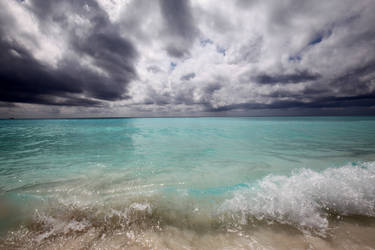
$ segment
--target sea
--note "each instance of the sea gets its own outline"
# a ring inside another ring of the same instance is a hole
[[[307,117],[241,117],[61,119],[0,120],[0,249],[375,249],[375,117]]]

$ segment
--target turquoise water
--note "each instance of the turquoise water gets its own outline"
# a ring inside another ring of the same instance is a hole
[[[3,213],[1,231],[8,232],[28,223],[48,226],[34,234],[47,238],[59,230],[50,233],[55,221],[68,220],[64,213],[71,215],[72,210],[88,211],[98,218],[126,212],[125,218],[129,219],[128,211],[142,211],[164,224],[193,228],[198,227],[240,227],[254,221],[272,221],[293,226],[299,230],[317,231],[323,233],[330,228],[330,209],[340,216],[348,215],[375,216],[375,117],[256,117],[250,118],[156,118],[100,119],[16,120],[0,120],[0,192],[4,206],[15,208],[17,215],[9,219],[9,213]],[[86,216],[84,220],[75,218],[79,228],[88,228],[96,223]],[[54,222],[46,223],[46,218],[54,218]],[[120,218],[116,223],[122,223]]]

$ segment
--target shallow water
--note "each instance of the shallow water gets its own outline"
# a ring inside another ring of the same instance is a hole
[[[125,119],[7,120],[0,121],[0,248],[53,249],[108,249],[112,248],[159,249],[369,249],[375,248],[375,132],[375,117],[275,117],[271,118],[147,118]]]

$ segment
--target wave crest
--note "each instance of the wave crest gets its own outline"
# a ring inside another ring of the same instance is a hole
[[[254,185],[234,191],[234,197],[225,201],[220,208],[221,212],[239,215],[240,223],[246,224],[249,218],[255,218],[258,220],[263,220],[274,221],[285,224],[289,224],[303,230],[307,229],[323,233],[329,228],[329,219],[331,215],[337,217],[350,215],[375,216],[375,162],[348,165],[338,168],[330,168],[321,172],[317,172],[310,169],[303,169],[295,171],[289,176],[278,176],[270,175],[261,180]]]
[[[104,243],[115,237],[124,237],[121,244],[135,241],[146,232],[157,235],[174,228],[182,232],[188,231],[198,235],[213,232],[218,235],[235,234],[244,235],[256,228],[267,230],[270,224],[298,234],[307,235],[311,233],[324,238],[330,236],[334,227],[353,215],[375,217],[375,162],[352,164],[337,168],[330,168],[320,172],[307,169],[296,170],[290,176],[280,176],[270,175],[252,184],[238,184],[233,188],[227,188],[215,196],[196,195],[182,195],[167,191],[154,192],[152,196],[141,196],[137,197],[103,201],[90,199],[85,202],[76,202],[77,199],[58,199],[46,200],[30,220],[25,220],[20,227],[0,240],[0,248],[21,248],[26,245],[35,248],[52,243],[66,242],[78,238],[87,245],[91,242]],[[210,197],[219,198],[215,201],[210,201]],[[374,217],[370,220],[375,223]]]

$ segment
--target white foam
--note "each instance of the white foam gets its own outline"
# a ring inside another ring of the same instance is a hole
[[[309,169],[303,169],[293,172],[291,176],[276,176],[270,175],[259,181],[255,186],[234,191],[234,197],[224,202],[220,209],[221,212],[236,213],[240,215],[240,223],[247,223],[248,218],[255,218],[259,220],[267,220],[294,225],[301,229],[311,229],[323,232],[329,227],[328,214],[375,216],[375,162],[369,162],[356,165],[348,165],[338,168],[330,168],[318,173]]]
[[[48,216],[37,214],[37,220],[43,223],[44,227],[45,230],[36,238],[37,242],[40,242],[49,237],[54,235],[63,234],[67,234],[71,232],[80,232],[91,226],[91,224],[87,221],[86,220],[80,221],[73,220],[69,221],[65,221],[54,218],[50,216]]]
[[[130,206],[130,208],[138,211],[145,211],[149,214],[151,214],[152,210],[151,205],[148,203],[132,203]]]

